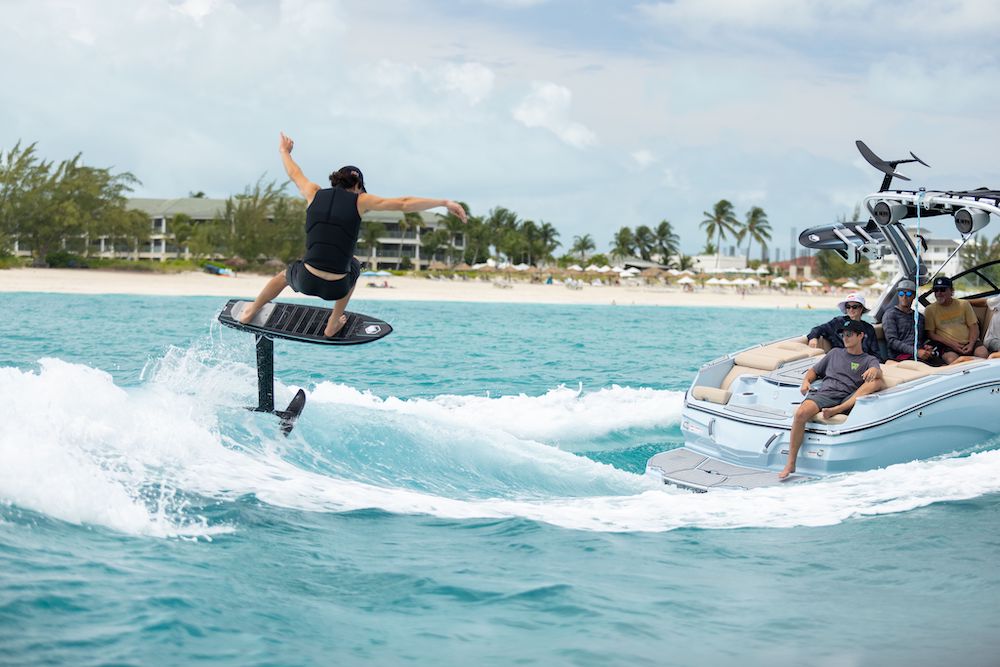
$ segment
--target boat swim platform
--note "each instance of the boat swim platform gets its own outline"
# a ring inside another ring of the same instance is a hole
[[[787,480],[780,480],[776,471],[741,466],[725,462],[683,447],[681,447],[654,455],[647,463],[647,473],[660,477],[664,483],[697,492],[706,492],[713,489],[745,490],[780,485],[807,479],[805,476],[792,474]]]

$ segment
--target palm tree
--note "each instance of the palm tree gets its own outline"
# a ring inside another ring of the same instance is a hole
[[[170,220],[170,226],[173,232],[174,242],[176,246],[177,258],[180,259],[184,248],[193,235],[194,229],[191,217],[184,213],[178,213]]]
[[[660,255],[660,263],[665,265],[669,263],[671,257],[679,253],[679,237],[673,230],[671,223],[664,219],[659,224],[656,228],[654,233],[656,241],[655,249]]]
[[[417,242],[415,254],[415,264],[419,269],[420,255],[419,231],[423,221],[419,213],[413,212],[404,212],[402,218],[399,222],[399,226],[401,238],[400,251],[400,263],[402,263],[403,248],[406,237],[406,233],[410,230],[416,230],[416,236]]]
[[[714,205],[712,213],[704,212],[705,218],[700,225],[706,231],[707,243],[712,243],[712,237],[716,237],[717,240],[715,244],[717,257],[716,268],[718,268],[721,251],[721,241],[726,238],[726,233],[735,234],[740,225],[733,211],[733,206],[728,200],[722,199]]]
[[[573,243],[571,249],[571,253],[579,253],[581,261],[585,260],[587,253],[596,249],[592,236],[589,233],[582,236],[574,236]]]
[[[544,255],[544,259],[549,260],[552,258],[552,254],[561,243],[557,239],[561,234],[549,223],[542,221],[539,228],[539,238],[543,248]]]
[[[649,261],[656,242],[656,237],[652,230],[647,225],[639,225],[635,231],[635,243],[636,249],[642,259]]]
[[[635,237],[632,231],[629,227],[625,226],[620,228],[615,234],[612,241],[612,254],[624,258],[635,254]]]
[[[364,221],[362,226],[361,239],[364,245],[368,250],[368,264],[371,269],[376,269],[375,260],[376,251],[379,239],[385,234],[385,228],[382,222],[368,221]]]
[[[449,234],[447,230],[443,229],[437,229],[427,234],[422,237],[422,247],[429,258],[429,264],[434,261],[436,255],[443,247],[447,247],[449,243]]]
[[[519,230],[524,240],[524,248],[527,253],[527,265],[533,265],[533,253],[534,247],[539,238],[539,229],[535,222],[531,220],[527,220],[522,222]]]
[[[768,221],[766,212],[760,207],[754,206],[746,213],[746,220],[741,230],[741,235],[747,236],[748,240],[747,244],[746,257],[747,263],[749,266],[750,249],[752,242],[756,241],[762,245],[762,254],[767,245],[767,241],[771,241],[771,227]]]

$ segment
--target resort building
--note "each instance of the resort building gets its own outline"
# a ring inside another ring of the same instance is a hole
[[[927,247],[920,255],[921,263],[927,266],[928,275],[933,275],[939,272],[945,275],[953,275],[963,271],[961,253],[954,253],[962,241],[953,239],[933,237],[928,234],[928,230],[924,227],[922,235],[926,241]],[[876,276],[883,280],[891,279],[900,270],[895,254],[888,254],[880,260],[871,263],[871,270]],[[914,243],[918,244],[915,227],[910,227],[907,231]]]
[[[746,257],[743,255],[720,255],[712,254],[708,255],[707,254],[692,256],[692,268],[695,272],[702,273],[716,273],[743,269],[747,267]]]
[[[135,258],[160,261],[179,257],[191,259],[190,249],[186,246],[178,248],[175,242],[172,225],[176,216],[183,214],[190,218],[192,225],[205,224],[224,215],[227,199],[189,198],[172,199],[132,198],[128,200],[127,208],[142,211],[149,217],[151,234],[138,248],[120,241],[114,244],[108,237],[64,240],[64,248],[93,257],[108,258]],[[398,269],[407,262],[413,268],[427,268],[431,262],[438,262],[462,257],[465,249],[465,241],[463,232],[454,232],[447,235],[448,242],[440,245],[429,255],[422,247],[422,242],[427,235],[440,229],[447,229],[444,216],[429,211],[416,214],[420,224],[412,228],[404,223],[404,215],[400,212],[369,212],[362,221],[382,223],[383,231],[373,253],[360,242],[355,252],[358,259],[367,262],[370,269]],[[31,256],[31,249],[14,239],[14,253],[20,256]]]

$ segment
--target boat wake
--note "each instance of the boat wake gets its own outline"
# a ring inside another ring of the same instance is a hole
[[[465,396],[444,394],[428,398],[383,398],[340,384],[321,382],[310,390],[310,404],[290,439],[280,437],[274,418],[245,411],[256,390],[254,369],[239,362],[221,362],[199,350],[173,350],[145,372],[141,385],[123,388],[102,370],[51,358],[41,359],[37,369],[0,368],[0,401],[18,418],[0,421],[0,501],[74,524],[95,525],[138,536],[205,538],[239,529],[239,525],[206,519],[206,506],[252,497],[269,506],[321,513],[373,509],[399,514],[423,514],[447,519],[524,518],[574,530],[619,531],[664,531],[680,528],[828,526],[856,517],[907,511],[937,502],[967,499],[1000,491],[1000,451],[986,448],[963,456],[916,462],[804,484],[742,492],[691,493],[667,489],[647,478],[578,453],[596,449],[589,444],[619,433],[669,431],[678,443],[677,422],[683,397],[680,392],[615,386],[592,391],[558,387],[538,396]],[[278,402],[289,399],[296,388],[277,385]],[[637,470],[648,452],[640,448],[633,452]]]

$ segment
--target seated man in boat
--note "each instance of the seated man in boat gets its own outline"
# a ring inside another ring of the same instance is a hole
[[[994,354],[1000,352],[1000,296],[995,296],[987,299],[987,308],[993,311],[987,330],[983,338],[984,343],[989,351]],[[996,358],[991,354],[991,358]]]
[[[835,317],[829,321],[813,328],[807,335],[809,347],[819,347],[819,338],[825,339],[834,348],[843,348],[844,344],[840,336],[843,325],[848,321],[857,321],[864,329],[864,334],[863,350],[881,361],[882,359],[875,330],[873,326],[861,319],[863,314],[868,311],[865,305],[865,300],[863,296],[857,293],[852,293],[839,303],[838,307],[844,315]]]
[[[850,411],[859,397],[879,391],[884,387],[879,359],[863,350],[863,342],[867,335],[863,322],[849,318],[840,326],[844,346],[832,349],[814,366],[806,372],[800,390],[806,397],[800,404],[792,420],[788,461],[784,469],[778,474],[779,479],[785,479],[795,471],[796,459],[803,440],[806,423],[822,411],[824,419]],[[817,378],[823,378],[822,387],[814,390],[811,385]]]
[[[985,358],[989,355],[987,349],[979,337],[979,324],[972,305],[964,300],[954,298],[954,288],[952,280],[945,276],[939,276],[934,280],[933,287],[936,303],[929,305],[925,312],[925,324],[928,337],[934,344],[937,352],[947,365],[954,363],[962,356]]]
[[[917,313],[917,322],[915,328],[913,304],[916,290],[916,284],[910,280],[901,280],[897,288],[897,305],[883,314],[882,321],[889,358],[898,361],[913,359],[914,348],[916,347],[918,360],[926,362],[930,361],[934,356],[933,348],[927,344],[924,318],[923,314]],[[915,331],[917,336],[915,341]]]

